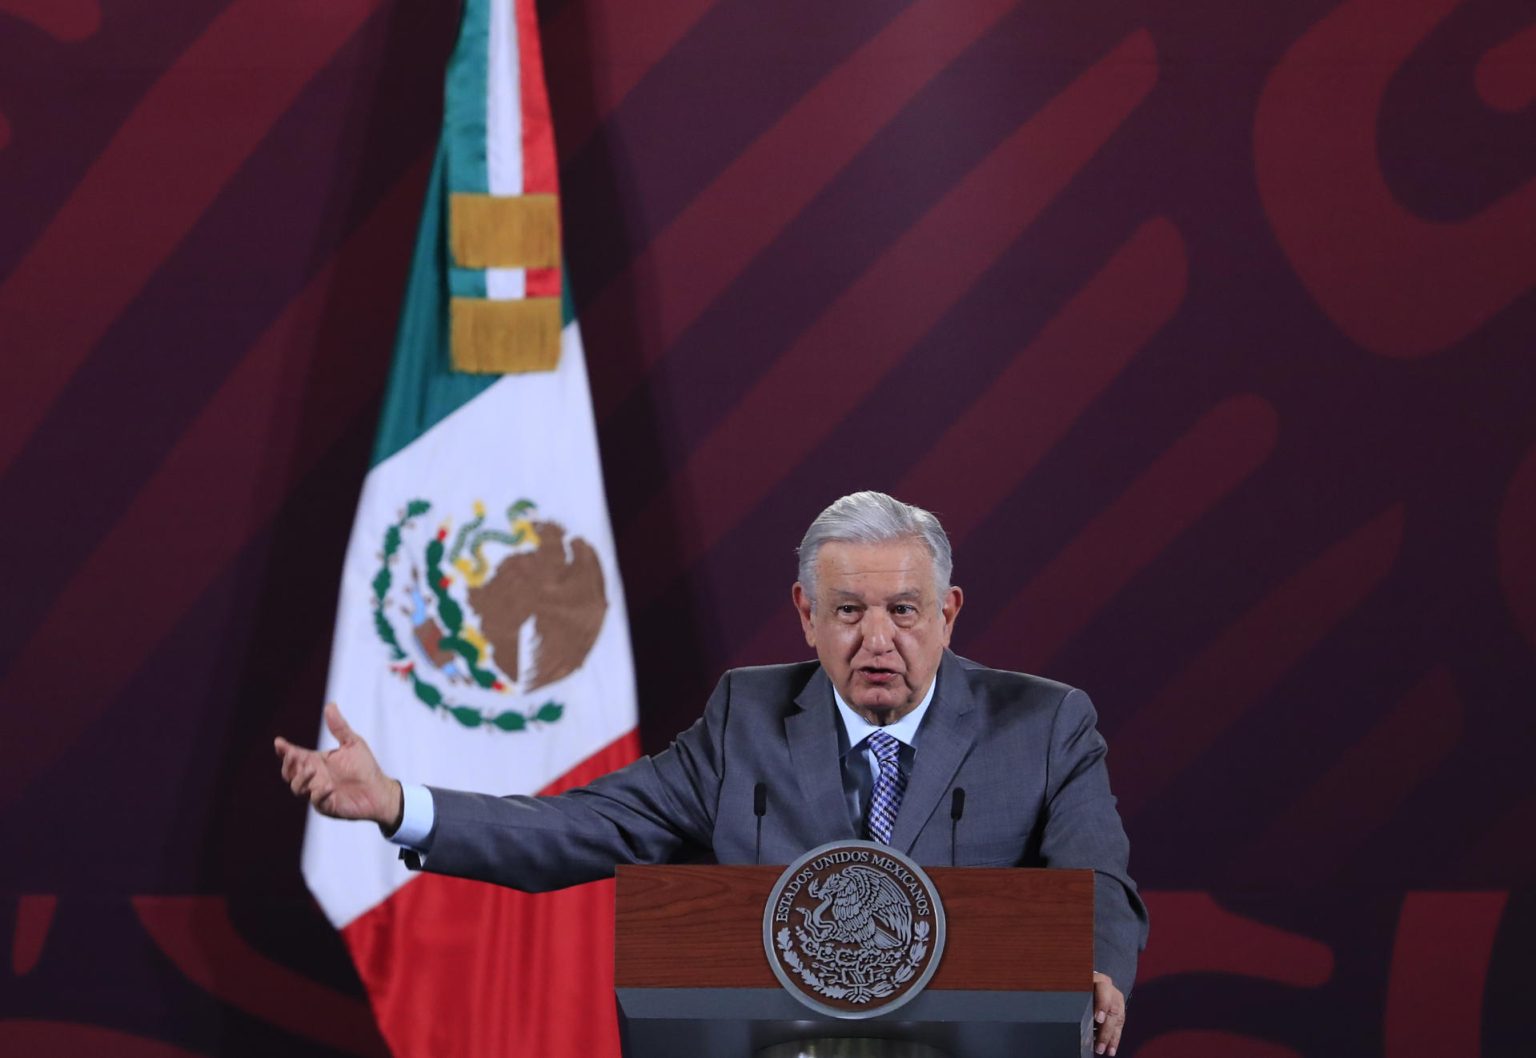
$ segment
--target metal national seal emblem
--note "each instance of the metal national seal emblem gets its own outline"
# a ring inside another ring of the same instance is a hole
[[[801,1002],[816,1011],[839,1018],[860,1019],[887,1013],[912,1000],[926,985],[939,965],[945,941],[945,916],[936,888],[919,865],[888,846],[865,840],[830,843],[808,852],[784,870],[770,894],[764,912],[764,944],[769,963],[782,985]]]

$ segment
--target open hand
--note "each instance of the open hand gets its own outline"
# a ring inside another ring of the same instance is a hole
[[[1095,971],[1093,977],[1094,987],[1095,1053],[1115,1056],[1125,1022],[1125,998],[1109,976]]]
[[[324,752],[298,747],[279,737],[274,740],[274,748],[282,763],[282,774],[296,796],[306,797],[320,813],[337,819],[374,821],[392,832],[398,826],[403,806],[400,784],[383,773],[366,742],[351,729],[335,702],[325,706],[324,717],[328,728],[339,744],[337,748]]]

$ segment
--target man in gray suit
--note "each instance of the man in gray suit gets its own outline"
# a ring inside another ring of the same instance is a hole
[[[836,501],[814,521],[801,544],[793,602],[817,662],[733,670],[723,675],[700,719],[663,752],[559,797],[507,797],[404,785],[385,775],[333,704],[325,712],[340,748],[323,754],[275,740],[285,780],[325,815],[375,821],[425,869],[538,892],[610,876],[617,863],[655,863],[711,854],[721,863],[786,862],[827,841],[865,837],[886,842],[925,864],[1086,868],[1095,872],[1096,1052],[1116,1054],[1147,913],[1127,872],[1128,844],[1111,796],[1094,709],[1084,692],[1037,677],[985,668],[948,651],[964,594],[951,582],[951,545],[934,515],[882,494],[864,491]],[[954,821],[955,791],[963,791],[964,813]],[[767,791],[759,835],[758,788]]]

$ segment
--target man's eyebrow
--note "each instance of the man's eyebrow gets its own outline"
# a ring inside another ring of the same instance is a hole
[[[908,600],[920,600],[922,597],[922,592],[917,588],[905,590],[891,595],[887,597],[887,601]]]

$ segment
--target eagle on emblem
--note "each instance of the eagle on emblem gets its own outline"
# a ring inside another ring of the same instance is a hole
[[[535,550],[516,553],[502,560],[485,583],[468,588],[468,599],[480,617],[482,634],[492,648],[496,665],[515,681],[527,665],[527,690],[534,690],[565,677],[580,667],[597,639],[608,606],[600,561],[594,547],[579,536],[567,539],[565,527],[551,520],[533,523]],[[531,619],[535,638],[532,659],[519,658],[519,636],[522,625]]]
[[[887,874],[870,867],[853,864],[822,881],[813,880],[806,891],[821,902],[812,910],[798,909],[808,930],[820,944],[831,941],[881,949],[903,948],[912,940],[912,911],[909,898]]]

